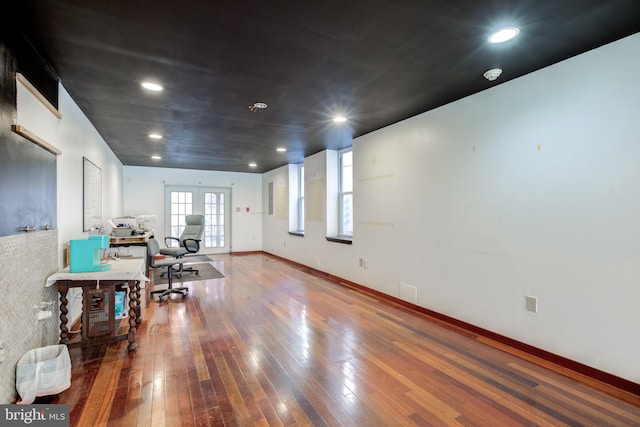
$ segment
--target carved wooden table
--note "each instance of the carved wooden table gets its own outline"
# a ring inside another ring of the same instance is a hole
[[[70,273],[68,268],[61,270],[47,278],[47,287],[56,284],[60,297],[60,343],[71,347],[100,344],[127,339],[129,343],[127,349],[131,351],[137,349],[136,338],[137,325],[142,321],[140,310],[140,282],[148,280],[144,273],[146,269],[144,259],[122,259],[117,261],[110,261],[111,269],[103,272],[92,272]],[[80,340],[73,341],[69,340],[67,297],[70,288],[82,288],[82,332]],[[128,291],[128,319],[129,327],[127,332],[118,334],[118,325],[115,325],[115,292],[126,287]]]

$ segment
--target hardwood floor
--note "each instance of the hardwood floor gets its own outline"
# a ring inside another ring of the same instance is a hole
[[[143,320],[138,331],[138,351],[127,353],[125,342],[70,351],[73,367],[71,388],[57,396],[52,403],[70,404],[71,426],[307,426],[427,426],[536,426],[640,426],[640,397],[559,373],[550,364],[525,355],[521,357],[501,350],[489,340],[461,331],[401,306],[382,301],[266,255],[258,254],[242,256],[216,255],[212,263],[226,278],[185,283],[191,288],[187,299],[173,296],[169,302],[144,302]]]

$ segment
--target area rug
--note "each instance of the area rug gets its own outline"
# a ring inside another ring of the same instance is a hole
[[[183,258],[187,260],[187,263],[205,262],[209,262],[213,259],[206,255],[187,255]]]
[[[208,262],[213,261],[213,259],[207,255],[187,255],[183,257],[186,261],[187,264],[199,263],[204,262]],[[158,255],[154,258],[158,260],[169,259],[172,257],[168,256],[162,255]]]
[[[182,277],[178,277],[177,273],[174,272],[173,283],[187,282],[192,281],[198,281],[221,278],[225,276],[221,273],[209,263],[199,263],[192,266],[200,272],[197,275],[192,272],[182,274]],[[159,276],[162,270],[156,270],[154,273],[154,285],[167,284],[167,277],[165,273],[164,277]]]

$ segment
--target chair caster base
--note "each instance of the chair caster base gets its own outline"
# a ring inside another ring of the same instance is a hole
[[[160,294],[158,297],[158,301],[161,302],[163,301],[165,297],[168,299],[172,293],[178,294],[182,296],[182,299],[185,299],[187,296],[189,291],[188,289],[178,290],[173,289],[168,291],[162,292],[155,292]],[[152,292],[152,300],[154,292]]]

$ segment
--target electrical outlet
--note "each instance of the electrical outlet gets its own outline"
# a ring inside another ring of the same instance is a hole
[[[526,310],[535,313],[539,312],[538,311],[538,301],[537,297],[531,296],[527,296],[525,297],[526,305]]]
[[[368,269],[368,261],[367,259],[363,259],[363,267],[364,269]]]
[[[364,262],[363,258],[359,258],[359,267],[363,267]]]

